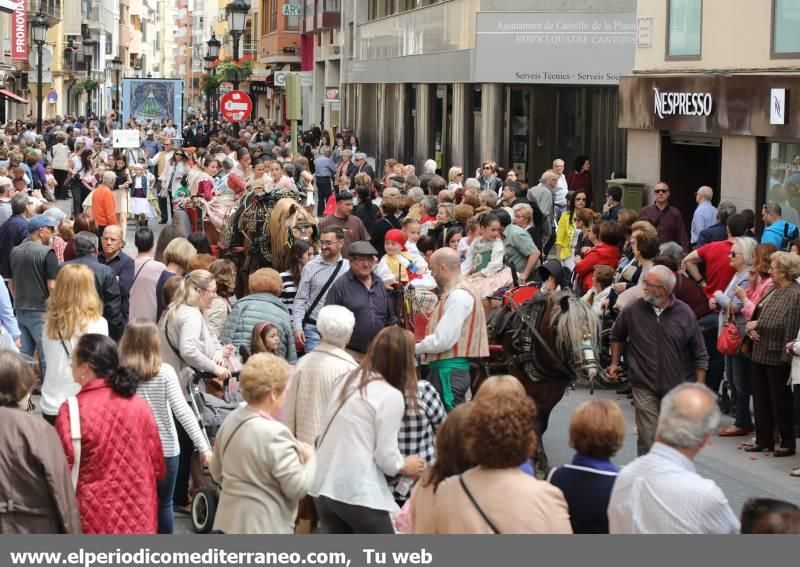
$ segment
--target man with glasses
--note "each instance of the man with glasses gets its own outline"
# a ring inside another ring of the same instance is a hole
[[[665,183],[661,181],[655,185],[654,192],[655,202],[641,209],[641,216],[651,222],[655,227],[662,244],[670,241],[678,243],[685,251],[689,251],[689,240],[683,218],[679,210],[669,204],[670,187]]]
[[[341,256],[345,237],[343,228],[337,227],[321,228],[320,244],[321,248],[321,255],[315,257],[304,267],[292,308],[292,328],[298,347],[303,347],[306,353],[312,352],[320,343],[320,336],[316,326],[316,320],[320,309],[325,305],[326,295],[335,281],[349,270],[350,262]]]
[[[160,223],[165,225],[168,221],[168,211],[170,207],[169,199],[166,192],[162,197],[162,183],[161,178],[167,166],[170,162],[174,154],[174,142],[170,137],[164,140],[162,148],[156,158],[156,194],[159,195],[158,200],[161,216]]]
[[[134,260],[122,251],[125,245],[121,229],[117,224],[105,227],[101,240],[102,250],[98,256],[99,262],[111,268],[116,275],[119,285],[121,297],[121,308],[123,321],[127,325],[129,318],[129,297],[134,278]]]
[[[611,364],[608,369],[608,375],[613,381],[618,375],[620,360],[624,350],[633,397],[636,424],[638,432],[637,451],[639,456],[648,452],[654,441],[662,398],[672,389],[685,381],[687,368],[694,368],[695,380],[699,383],[704,383],[709,360],[700,327],[691,308],[673,295],[677,277],[666,266],[655,266],[643,277],[643,297],[633,302],[622,311],[616,320],[611,332]]]
[[[367,160],[367,156],[364,152],[359,152],[354,155],[354,162],[357,168],[357,173],[366,173],[372,181],[375,177],[375,173],[373,168],[368,164]]]

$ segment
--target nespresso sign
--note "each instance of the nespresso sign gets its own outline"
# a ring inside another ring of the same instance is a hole
[[[657,88],[654,87],[654,112],[659,118],[663,119],[667,116],[673,116],[677,115],[686,116],[710,116],[713,108],[712,102],[713,100],[711,93],[695,92],[662,92]]]
[[[800,139],[800,121],[792,109],[800,109],[800,76],[758,74],[722,75],[700,73],[680,75],[644,75],[622,76],[619,86],[618,127],[629,129],[653,130],[714,135],[735,135]]]

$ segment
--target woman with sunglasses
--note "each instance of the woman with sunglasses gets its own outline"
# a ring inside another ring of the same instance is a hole
[[[576,229],[575,220],[575,211],[586,208],[588,200],[587,195],[584,191],[570,191],[567,196],[568,207],[564,214],[559,218],[556,235],[556,252],[557,258],[561,261],[563,266],[571,270],[575,268],[575,258],[574,254],[575,248],[581,233]]]
[[[487,161],[482,164],[482,168],[478,173],[478,180],[480,184],[481,191],[488,190],[492,190],[498,195],[498,199],[501,197],[503,182],[497,175],[497,164],[492,161]]]
[[[746,318],[743,312],[744,302],[736,293],[737,287],[746,290],[749,286],[749,273],[753,263],[757,240],[745,237],[736,237],[729,253],[730,265],[736,272],[724,291],[717,290],[709,303],[710,307],[719,311],[719,332],[723,332],[729,318],[734,320],[741,338],[745,335]],[[729,382],[735,393],[736,404],[735,423],[720,431],[719,435],[724,437],[748,435],[754,428],[751,419],[750,407],[751,383],[751,371],[749,358],[739,353],[733,356],[725,356],[725,367]]]

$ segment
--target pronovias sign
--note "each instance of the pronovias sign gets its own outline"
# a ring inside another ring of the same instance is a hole
[[[654,87],[654,111],[661,120],[668,116],[697,116],[706,117],[711,115],[713,104],[712,96],[710,93],[698,92],[661,92],[659,89]]]

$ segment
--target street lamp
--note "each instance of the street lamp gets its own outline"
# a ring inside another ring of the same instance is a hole
[[[31,23],[31,29],[32,37],[37,49],[37,132],[42,134],[43,104],[43,89],[42,85],[43,81],[43,47],[46,41],[49,24],[41,10],[36,16]]]
[[[91,79],[92,60],[95,48],[99,42],[89,37],[84,37],[82,41],[87,69],[87,79]],[[92,96],[90,91],[87,91],[87,119],[91,116],[92,110],[91,98]]]
[[[122,125],[120,102],[120,75],[122,64],[120,57],[116,56],[112,61],[112,69],[115,74],[115,82],[116,86],[115,93],[115,103],[116,119],[120,126]]]
[[[211,37],[207,42],[207,56],[204,58],[206,71],[210,71],[213,77],[216,75],[216,69],[214,62],[219,58],[221,43],[216,36],[215,31],[212,31]],[[212,109],[215,114],[216,112],[216,92],[207,93],[208,102],[208,126],[210,131],[211,125],[211,119]]]
[[[233,42],[233,57],[234,63],[238,63],[239,57],[239,41],[245,29],[250,5],[243,0],[235,0],[226,6],[226,11],[228,27],[228,32],[231,34]],[[237,70],[233,82],[233,90],[238,90],[239,86],[239,76]],[[238,137],[239,133],[239,123],[235,122],[233,126],[234,130],[234,134]]]

